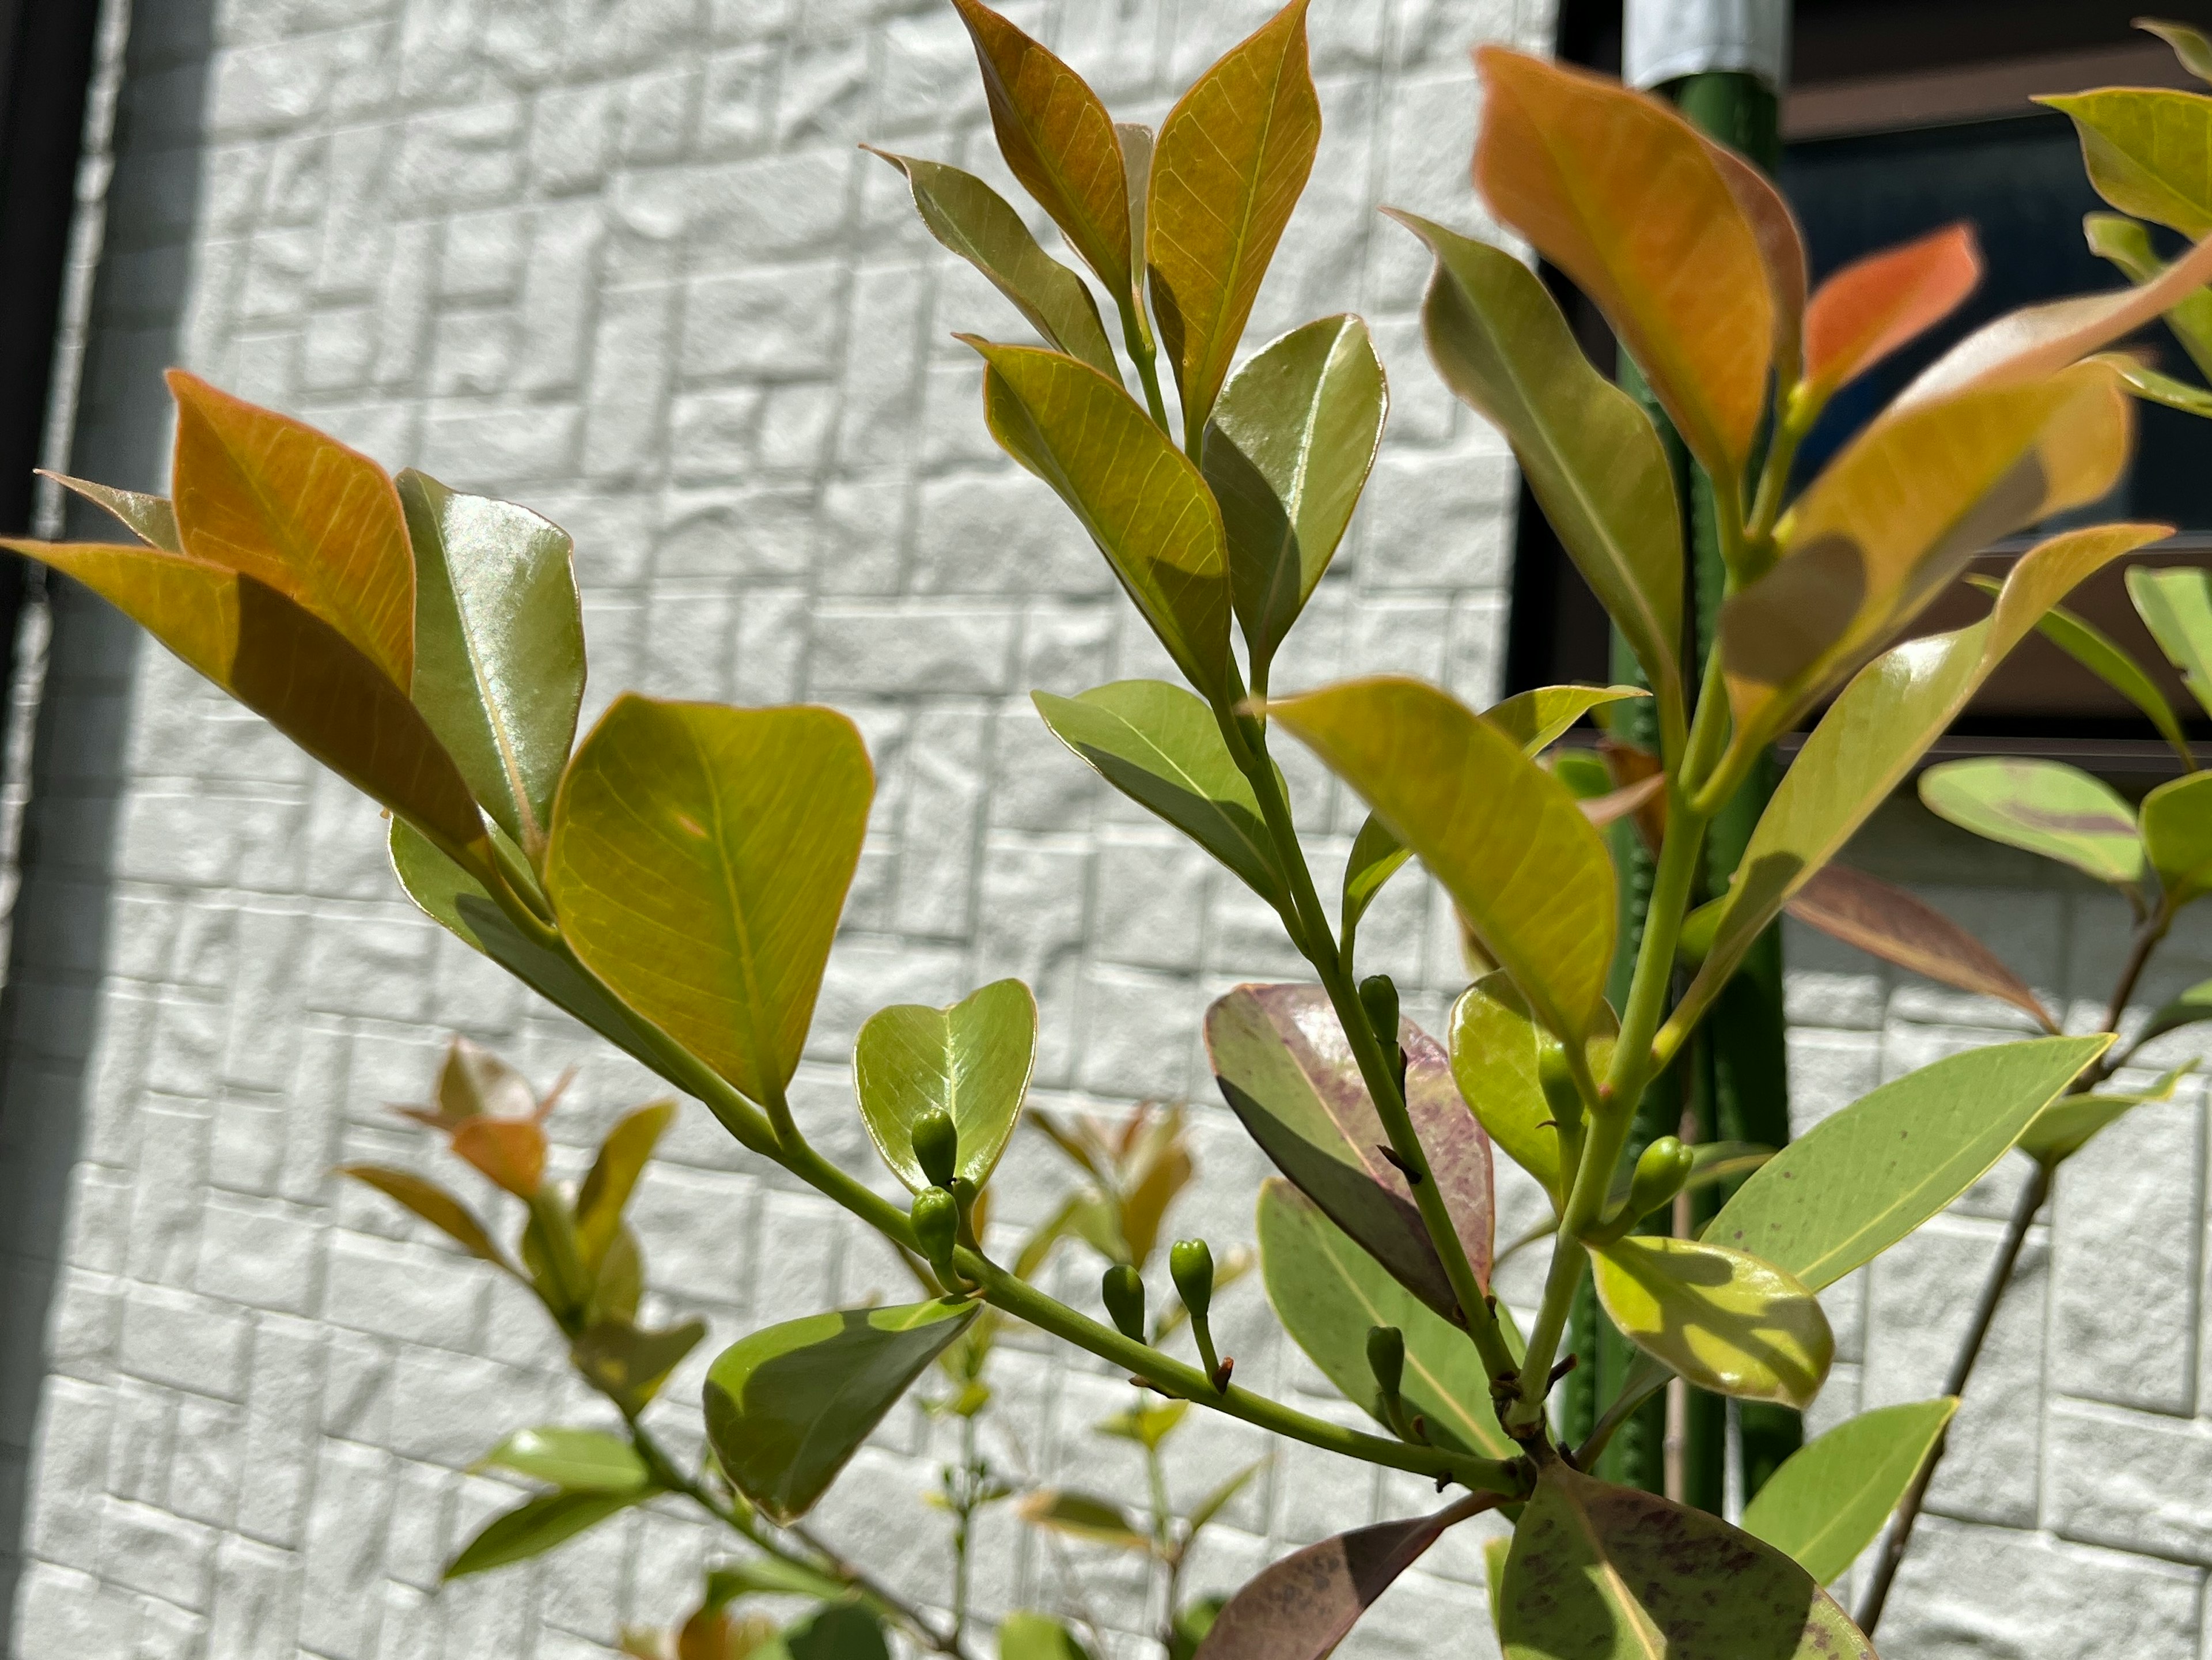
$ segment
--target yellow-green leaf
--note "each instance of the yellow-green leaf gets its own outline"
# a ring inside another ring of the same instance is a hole
[[[566,940],[586,965],[627,1004],[756,1102],[775,1102],[798,1066],[841,908],[860,856],[874,781],[860,733],[843,714],[808,707],[746,710],[624,695],[585,739],[561,784],[546,868],[547,885]]]
[[[1514,256],[1409,214],[1392,213],[1430,246],[1437,264],[1422,306],[1425,332],[1431,358],[1454,392],[1498,425],[1513,447],[1528,483],[1575,565],[1628,640],[1651,682],[1678,697],[1684,560],[1674,476],[1651,420],[1632,397],[1591,366],[1542,283]]]
[[[634,1492],[648,1485],[651,1477],[643,1460],[629,1442],[601,1432],[549,1426],[515,1431],[477,1462],[472,1469],[502,1468],[567,1491]]]
[[[1787,1554],[1822,1584],[1839,1579],[1877,1535],[1938,1444],[1959,1404],[1957,1396],[1945,1396],[1863,1412],[1820,1435],[1787,1458],[1747,1505],[1741,1519],[1744,1531]]]
[[[2161,39],[2174,51],[2183,68],[2201,81],[2212,81],[2212,42],[2198,29],[2183,22],[2148,18],[2136,18],[2134,26]]]
[[[1569,684],[1536,688],[1511,696],[1483,712],[1484,719],[1502,730],[1532,757],[1537,756],[1592,709],[1650,695],[1641,688],[1626,685],[1607,686]]]
[[[1553,1111],[1543,1093],[1538,1068],[1547,1039],[1509,976],[1501,972],[1484,976],[1459,998],[1451,1012],[1448,1039],[1454,1075],[1461,1093],[1494,1142],[1544,1187],[1556,1211],[1565,1209],[1566,1177]],[[1609,1067],[1614,1024],[1609,1006],[1601,1010],[1589,1047],[1592,1073],[1602,1077]]]
[[[2148,283],[2158,278],[2166,267],[2154,251],[2146,226],[2119,215],[2093,212],[2083,218],[2084,235],[2092,252],[2116,265],[2136,284]],[[2166,313],[2166,325],[2201,372],[2212,376],[2212,293],[2200,288],[2175,301]]]
[[[1320,106],[1307,62],[1306,0],[1291,3],[1202,74],[1164,119],[1155,138],[1146,213],[1146,249],[1152,301],[1162,342],[1175,368],[1188,432],[1202,433],[1233,359],[1266,271],[1310,173],[1321,132]]]
[[[1170,655],[1199,690],[1214,700],[1230,696],[1237,677],[1229,640],[1232,599],[1225,537],[1219,509],[1202,476],[1119,386],[1074,359],[1043,350],[998,345],[962,336],[987,361],[986,415],[994,436],[1013,458],[1054,488],[1082,522]]]
[[[2159,569],[2140,565],[2126,572],[2127,588],[2139,614],[2165,654],[2182,672],[2185,684],[2202,706],[2212,713],[2212,574],[2195,566]]]
[[[2159,785],[2143,800],[2141,810],[2142,847],[2160,879],[2169,908],[2187,903],[2212,889],[2212,773],[2197,773]]]
[[[665,1099],[634,1110],[621,1119],[605,1138],[575,1200],[575,1221],[580,1252],[587,1274],[596,1275],[622,1225],[622,1217],[636,1183],[659,1140],[676,1117],[676,1103]]]
[[[1609,1317],[1631,1342],[1694,1384],[1729,1396],[1805,1408],[1817,1395],[1833,1358],[1833,1337],[1820,1304],[1808,1288],[1781,1268],[1742,1251],[1686,1239],[1632,1235],[1592,1251],[1597,1294]]]
[[[1765,413],[1773,358],[1776,305],[1759,235],[1704,137],[1671,107],[1608,79],[1494,46],[1477,51],[1485,89],[1474,175],[1494,211],[1573,278],[1607,317],[1695,456],[1718,477],[1741,474]]]
[[[932,1184],[913,1152],[913,1126],[926,1112],[942,1112],[952,1120],[957,1134],[957,1172],[980,1189],[988,1179],[1015,1126],[1030,1082],[1036,1046],[1037,1016],[1035,999],[1023,982],[1008,978],[987,985],[947,1009],[900,1005],[878,1011],[864,1024],[856,1040],[853,1061],[857,1095],[868,1131],[884,1162],[909,1189],[918,1192]]]
[[[380,1192],[448,1236],[471,1254],[511,1274],[517,1272],[509,1259],[461,1201],[441,1186],[408,1171],[365,1164],[339,1165],[337,1171]]]
[[[1352,785],[1447,889],[1493,959],[1508,971],[1547,1026],[1567,1039],[1588,1037],[1603,1005],[1616,927],[1613,871],[1603,842],[1569,792],[1504,733],[1442,691],[1416,681],[1388,677],[1350,682],[1268,705],[1269,712]]]
[[[2182,759],[2185,769],[2195,770],[2196,761],[2173,708],[2162,690],[2127,650],[2081,617],[2062,606],[2054,606],[2039,623],[2037,631],[2137,706]],[[1994,595],[2001,586],[1987,578],[1969,577],[1970,585]]]
[[[2070,94],[2043,96],[2037,100],[2064,112],[2075,123],[2090,182],[2112,207],[2197,239],[2212,231],[2212,97],[2174,88],[2110,88]]]
[[[446,1566],[442,1577],[448,1581],[503,1566],[539,1555],[651,1495],[648,1488],[628,1492],[562,1491],[542,1494],[494,1517]]]
[[[653,1330],[637,1327],[626,1316],[599,1318],[571,1344],[570,1359],[586,1380],[634,1412],[653,1400],[673,1371],[705,1335],[705,1323],[694,1319],[666,1329]]]
[[[149,545],[175,555],[185,552],[173,507],[167,498],[127,490],[40,469],[38,473],[107,511]]]
[[[1115,1501],[1095,1495],[1059,1488],[1040,1488],[1026,1495],[1015,1508],[1022,1521],[1039,1529],[1085,1542],[1150,1554],[1154,1542],[1139,1529],[1127,1510]]]
[[[2180,1079],[2196,1068],[2194,1060],[2162,1075],[2149,1089],[2129,1093],[2063,1095],[2043,1109],[2016,1143],[2021,1151],[2050,1168],[2075,1155],[2102,1130],[2138,1105],[2171,1099]]]
[[[2132,887],[2142,879],[2143,854],[2133,810],[2110,786],[2071,765],[2038,758],[1974,757],[1938,764],[1923,772],[1917,785],[1922,801],[1936,814],[1977,835],[2071,865],[2100,881]]]
[[[1363,822],[1349,854],[1342,883],[1340,931],[1346,952],[1351,952],[1360,921],[1385,885],[1412,859],[1412,853],[1381,820],[1370,813]]]

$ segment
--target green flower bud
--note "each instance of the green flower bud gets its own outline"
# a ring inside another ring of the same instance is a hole
[[[1370,1328],[1366,1340],[1366,1351],[1369,1365],[1386,1402],[1395,1401],[1400,1394],[1405,1354],[1403,1331],[1395,1327],[1380,1325]]]
[[[1134,1268],[1127,1264],[1115,1264],[1105,1270],[1102,1284],[1102,1298],[1116,1328],[1126,1336],[1139,1343],[1146,1341],[1145,1329],[1146,1292],[1141,1277]]]
[[[1364,979],[1358,988],[1359,998],[1374,1033],[1387,1052],[1394,1050],[1398,1042],[1401,1016],[1399,995],[1394,982],[1388,975],[1375,975]]]
[[[1170,1253],[1170,1276],[1182,1301],[1194,1320],[1203,1321],[1208,1315],[1214,1277],[1214,1262],[1208,1245],[1201,1238],[1176,1242]]]
[[[933,1186],[917,1195],[912,1203],[910,1219],[919,1249],[941,1277],[950,1271],[959,1229],[959,1207],[953,1195],[944,1188]]]
[[[912,1126],[911,1140],[914,1155],[928,1182],[938,1188],[951,1188],[957,1166],[958,1147],[957,1130],[951,1116],[939,1110],[922,1113]]]
[[[1647,1146],[1637,1162],[1625,1213],[1631,1219],[1639,1219],[1670,1203],[1680,1191],[1694,1169],[1693,1151],[1674,1136],[1662,1136]]]
[[[1583,1116],[1583,1101],[1565,1049],[1555,1041],[1547,1040],[1540,1049],[1538,1071],[1540,1085],[1556,1125],[1563,1134],[1578,1132]]]

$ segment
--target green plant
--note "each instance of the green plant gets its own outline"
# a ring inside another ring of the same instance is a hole
[[[1401,215],[1437,258],[1423,320],[1446,382],[1505,433],[1564,544],[1634,648],[1657,733],[1650,776],[1586,801],[1540,757],[1577,719],[1632,691],[1547,687],[1478,714],[1434,687],[1387,676],[1276,696],[1277,657],[1350,520],[1385,418],[1384,378],[1358,319],[1310,323],[1236,365],[1243,325],[1312,162],[1319,125],[1299,0],[1205,73],[1155,131],[1119,127],[1072,70],[975,0],[955,0],[975,40],[1001,151],[1103,289],[1143,397],[1130,394],[1092,291],[977,179],[902,159],[926,223],[1016,301],[1045,347],[975,339],[990,430],[1074,510],[1190,687],[1133,681],[1036,702],[1074,754],[1210,852],[1274,909],[1315,983],[1237,988],[1208,1011],[1206,1036],[1224,1098],[1284,1176],[1260,1195],[1262,1267],[1282,1324],[1376,1428],[1311,1415],[1159,1347],[1127,1262],[1103,1286],[1104,1321],[1052,1298],[986,1251],[974,1214],[1017,1124],[1036,1049],[1036,1009],[1019,987],[876,1016],[854,1057],[859,1110],[910,1204],[890,1202],[807,1141],[787,1098],[866,823],[874,777],[855,727],[825,708],[738,709],[623,696],[574,744],[584,658],[566,537],[536,515],[401,474],[179,373],[173,502],[99,490],[144,545],[14,544],[111,598],[186,660],[387,806],[399,879],[426,912],[710,1110],[741,1145],[815,1188],[927,1266],[936,1292],[910,1305],[829,1311],[744,1336],[709,1368],[704,1417],[717,1468],[764,1529],[794,1528],[902,1395],[993,1310],[1091,1353],[1170,1401],[1462,1491],[1431,1516],[1353,1530],[1292,1554],[1228,1601],[1197,1650],[1207,1660],[1321,1657],[1447,1528],[1494,1510],[1515,1523],[1491,1592],[1504,1646],[1517,1660],[1665,1652],[1679,1660],[1767,1660],[1871,1651],[1820,1581],[1869,1541],[1923,1459],[1948,1406],[1857,1420],[1785,1463],[1763,1493],[1771,1537],[1589,1473],[1623,1419],[1672,1375],[1733,1398],[1802,1407],[1822,1385],[1833,1345],[1816,1292],[1933,1217],[1983,1174],[2110,1051],[2109,1033],[2002,1044],[1944,1060],[1846,1107],[1750,1175],[1697,1239],[1635,1230],[1675,1202],[1697,1160],[1673,1147],[1625,1157],[1639,1100],[1682,1059],[1746,954],[1926,751],[1999,660],[2091,572],[2165,535],[2163,526],[2106,525],[2053,535],[2018,561],[1981,622],[1896,643],[1978,546],[2104,496],[2129,455],[2131,407],[2104,346],[2189,300],[2212,274],[2212,240],[2136,288],[2015,313],[1950,351],[1791,499],[1797,444],[1833,391],[1949,311],[1975,279],[1970,239],[1950,233],[1846,269],[1808,298],[1796,230],[1771,186],[1664,106],[1599,79],[1491,47],[1474,178],[1491,206],[1597,301],[1702,473],[1729,589],[1705,667],[1686,671],[1681,502],[1650,417],[1589,365],[1538,279],[1510,253]],[[1450,895],[1484,963],[1441,1043],[1404,1018],[1389,979],[1360,972],[1358,932],[1375,893],[1416,855]],[[1542,1296],[1525,1335],[1491,1294],[1493,1141],[1543,1184],[1559,1219]],[[1587,1279],[1642,1368],[1584,1438],[1563,1442],[1549,1416],[1572,1305]],[[1271,745],[1287,733],[1368,803],[1339,903],[1323,903]],[[1722,895],[1690,911],[1708,830],[1777,735],[1818,715]],[[1616,873],[1595,822],[1642,809],[1660,842],[1632,973],[1613,1003]],[[591,1321],[583,1195],[531,1211],[554,1308]]]

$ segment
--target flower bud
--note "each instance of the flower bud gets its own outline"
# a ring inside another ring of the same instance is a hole
[[[1401,1392],[1405,1351],[1403,1332],[1396,1327],[1380,1325],[1370,1328],[1365,1342],[1368,1362],[1386,1402],[1395,1401]]]
[[[936,1187],[950,1189],[957,1168],[958,1140],[957,1128],[949,1114],[933,1110],[918,1116],[911,1129],[911,1141],[915,1158],[928,1182]]]
[[[1397,1044],[1400,1027],[1400,1000],[1394,981],[1387,975],[1373,975],[1362,981],[1358,991],[1371,1029],[1387,1053],[1393,1051]]]
[[[909,1217],[920,1250],[943,1280],[950,1274],[959,1229],[959,1207],[953,1195],[944,1188],[933,1186],[915,1195]]]
[[[1170,1274],[1181,1298],[1194,1320],[1202,1321],[1207,1317],[1214,1278],[1214,1262],[1209,1247],[1202,1238],[1176,1242],[1170,1253]]]
[[[1583,1101],[1565,1049],[1555,1041],[1547,1039],[1542,1045],[1539,1060],[1538,1074],[1540,1085],[1555,1123],[1563,1136],[1579,1132],[1583,1115]]]
[[[1674,1136],[1662,1136],[1647,1146],[1637,1162],[1625,1212],[1631,1219],[1639,1219],[1670,1203],[1681,1190],[1695,1166],[1693,1151]]]
[[[1146,1288],[1136,1268],[1127,1264],[1115,1264],[1107,1268],[1102,1280],[1102,1298],[1116,1328],[1126,1336],[1137,1342],[1145,1342]]]

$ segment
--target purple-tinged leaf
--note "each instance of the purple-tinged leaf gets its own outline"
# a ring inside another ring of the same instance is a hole
[[[1448,1319],[1458,1318],[1455,1298],[1426,1232],[1407,1180],[1389,1154],[1389,1140],[1332,1005],[1321,988],[1304,985],[1245,986],[1218,1000],[1208,1012],[1206,1041],[1224,1097],[1279,1171],[1407,1288]],[[1443,1048],[1407,1020],[1401,1027],[1411,1118],[1478,1281],[1487,1286],[1495,1228],[1489,1139],[1460,1096]]]

